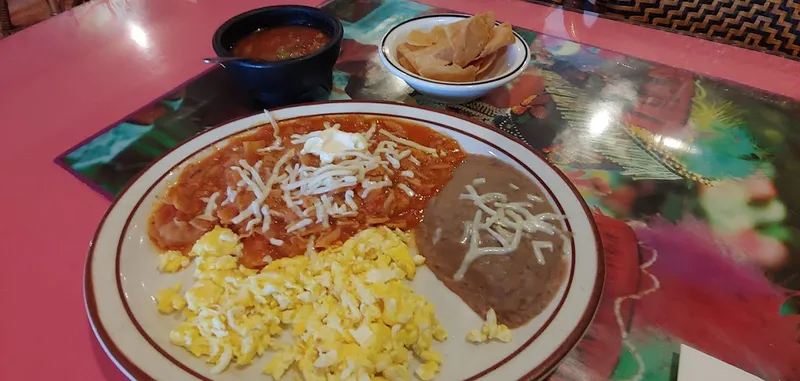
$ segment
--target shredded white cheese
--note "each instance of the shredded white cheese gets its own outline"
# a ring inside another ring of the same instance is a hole
[[[377,182],[369,180],[365,180],[362,184],[363,190],[360,196],[362,199],[366,198],[371,191],[391,186],[392,183],[388,176],[384,176],[383,180]]]
[[[236,185],[227,187],[222,205],[233,204],[242,192],[252,193],[255,199],[230,221],[235,224],[245,223],[245,229],[251,231],[259,226],[262,234],[270,230],[274,212],[264,203],[271,193],[278,190],[285,204],[298,218],[287,228],[287,232],[303,229],[314,223],[329,227],[331,223],[330,219],[357,215],[360,206],[355,197],[366,198],[371,192],[395,185],[388,175],[380,177],[367,175],[372,171],[381,168],[391,176],[400,168],[402,160],[408,159],[410,163],[421,165],[420,161],[412,155],[412,148],[437,157],[437,150],[397,136],[387,131],[378,129],[375,121],[365,133],[350,134],[338,131],[341,125],[323,121],[324,130],[313,131],[303,135],[293,134],[290,139],[292,144],[307,145],[311,142],[322,139],[322,144],[319,148],[325,148],[326,137],[357,137],[359,144],[348,145],[338,141],[333,143],[344,144],[345,149],[332,153],[336,160],[316,166],[300,164],[286,165],[297,152],[288,148],[270,170],[262,171],[264,162],[260,160],[249,164],[244,158],[229,168],[240,176]],[[271,146],[258,150],[262,152],[282,149],[279,124],[265,109],[264,115],[273,128],[274,141]],[[200,216],[210,215],[217,207],[218,192],[207,200],[206,213]],[[338,205],[327,194],[344,191],[344,204]],[[411,197],[416,196],[416,192],[406,184],[397,184],[398,188]],[[381,141],[370,151],[371,141],[377,132],[388,138]],[[415,173],[410,170],[403,170],[400,176],[414,179]],[[364,189],[357,194],[353,188],[359,185]],[[311,203],[304,201],[311,197]]]
[[[402,183],[398,183],[400,184],[397,184],[398,189],[400,189],[406,193],[409,197],[413,197],[417,194],[407,185]]]
[[[543,266],[546,262],[541,249],[548,249],[553,250],[553,243],[546,241],[532,241],[532,244],[538,263]]]
[[[267,205],[263,205],[260,210],[262,215],[262,233],[263,233],[267,232],[270,228],[271,222],[271,212],[268,207]]]
[[[315,245],[316,236],[311,236],[307,243],[305,254],[305,256],[313,257],[316,254]]]
[[[203,214],[197,217],[209,221],[214,221],[214,216],[212,215],[213,211],[217,209],[216,199],[220,196],[219,192],[215,192],[206,200],[206,206]]]
[[[250,178],[250,175],[242,170],[243,169],[237,166],[234,166],[230,168],[237,172],[240,176],[246,187],[255,195],[257,199],[261,199],[264,195],[262,190],[263,188]]]
[[[314,222],[310,219],[304,219],[294,224],[287,227],[287,233],[304,228],[308,226]]]
[[[473,186],[474,185],[481,185],[486,183],[486,179],[484,178],[477,178],[472,181]]]
[[[270,238],[269,241],[273,246],[277,246],[279,247],[283,245],[284,243],[284,241],[278,239],[272,238]]]
[[[509,183],[509,187],[513,189],[514,190],[518,190],[521,188],[513,183]]]
[[[437,227],[435,231],[432,239],[432,243],[435,245],[436,244],[440,241],[442,232],[442,228],[441,227]]]
[[[373,121],[370,126],[370,127],[366,133],[365,132],[364,136],[368,141],[371,140],[375,132],[377,127],[377,123]]]
[[[472,229],[472,223],[469,221],[463,221],[463,230],[462,235],[460,240],[461,244],[466,244],[470,237]]]
[[[437,150],[432,148],[423,146],[417,143],[407,139],[401,138],[385,130],[378,130],[379,133],[400,144],[406,145],[406,146],[420,150],[429,154],[433,156],[438,157]]]
[[[351,188],[345,192],[345,203],[352,209],[350,210],[356,211],[358,210],[358,206],[355,202],[354,197],[354,192]]]
[[[386,153],[385,156],[386,160],[390,163],[393,168],[396,169],[400,168],[400,161],[393,157],[390,153]]]
[[[254,201],[250,204],[249,208],[253,212],[254,218],[247,222],[245,230],[249,231],[252,230],[254,226],[262,221],[262,215],[261,210],[258,203]]]
[[[279,135],[279,126],[275,120],[271,115],[268,110],[264,109],[264,113],[268,122],[270,123],[273,129],[273,134],[274,140],[272,144],[268,147],[257,150],[257,152],[263,152],[279,150],[285,148],[281,145],[282,141],[281,137]]]
[[[535,202],[541,202],[543,201],[542,198],[535,195],[529,194],[526,195],[526,196],[528,200]]]
[[[221,205],[224,206],[231,203],[235,202],[238,191],[234,190],[229,185],[226,190],[226,199],[223,201]]]
[[[242,159],[237,162],[241,167],[248,171],[252,180],[256,185],[262,193],[268,192],[268,188],[267,188],[258,172],[257,168],[261,166],[261,161],[257,162],[255,166],[250,165],[244,160]]]
[[[561,220],[565,217],[551,213],[541,213],[534,216],[527,208],[532,207],[531,203],[521,202],[508,202],[508,195],[496,192],[478,194],[474,187],[468,184],[465,188],[467,193],[460,195],[460,199],[471,200],[477,208],[472,221],[465,221],[462,243],[469,243],[469,248],[460,266],[454,276],[455,281],[462,279],[472,262],[479,257],[486,255],[502,255],[511,253],[517,250],[524,234],[529,235],[539,231],[551,235],[560,232],[550,221]],[[532,240],[532,244],[538,263],[545,264],[542,249],[553,249],[552,242]],[[495,245],[481,247],[480,232],[485,231],[492,236],[499,246]]]

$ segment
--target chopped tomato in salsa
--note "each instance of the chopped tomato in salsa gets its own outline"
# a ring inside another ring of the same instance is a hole
[[[258,59],[269,61],[277,61],[298,58],[317,51],[328,43],[330,38],[327,34],[319,30],[307,26],[291,25],[259,30],[247,36],[235,44],[233,50],[234,56]]]

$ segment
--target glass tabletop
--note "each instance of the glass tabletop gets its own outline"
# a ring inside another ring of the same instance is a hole
[[[319,100],[378,100],[417,104],[464,115],[508,132],[539,151],[568,176],[592,209],[602,236],[607,265],[604,295],[592,327],[551,378],[555,380],[673,380],[680,345],[684,343],[768,380],[800,379],[800,292],[800,243],[796,240],[800,199],[793,191],[799,170],[795,137],[800,126],[800,63],[748,50],[519,1],[470,1],[332,0],[321,6],[343,22],[346,37],[334,73],[334,90]],[[44,368],[33,358],[4,357],[0,379],[57,379],[68,373],[85,379],[124,379],[95,341],[85,317],[80,287],[87,244],[109,201],[146,165],[192,135],[257,110],[221,70],[201,64],[200,58],[213,55],[209,38],[218,25],[237,13],[265,5],[263,1],[222,2],[109,0],[92,2],[0,42],[0,131],[6,143],[0,162],[9,181],[3,189],[4,209],[17,218],[3,220],[3,237],[10,262],[0,273],[1,302],[20,312],[2,318],[3,352],[60,353]],[[523,76],[475,101],[456,106],[437,103],[416,92],[381,66],[376,54],[378,40],[394,24],[422,14],[448,12],[475,13],[492,10],[498,19],[511,22],[532,50],[532,61]]]

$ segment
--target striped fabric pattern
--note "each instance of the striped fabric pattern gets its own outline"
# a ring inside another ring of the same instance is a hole
[[[598,12],[607,18],[625,20],[684,34],[702,37],[717,41],[800,59],[800,0],[598,0],[596,4],[592,4],[587,1],[561,0],[544,1],[544,2]]]

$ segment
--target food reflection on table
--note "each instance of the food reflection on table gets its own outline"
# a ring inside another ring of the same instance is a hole
[[[430,30],[412,30],[407,37],[406,41],[397,47],[398,62],[407,70],[428,79],[452,82],[468,82],[484,79],[489,73],[492,66],[505,51],[505,47],[514,43],[515,39],[511,25],[507,23],[496,25],[492,11],[441,26],[437,25]]]
[[[299,58],[312,53],[320,49],[330,41],[330,36],[324,32],[307,26],[299,25],[287,25],[259,30],[250,34],[234,45],[233,56],[258,59],[268,61],[278,61]]]
[[[486,321],[467,334],[464,345],[489,341],[512,342],[512,328],[523,326],[546,308],[563,282],[571,243],[561,215],[557,215],[541,189],[529,176],[495,158],[466,154],[455,139],[427,127],[401,119],[360,115],[331,115],[299,118],[277,122],[265,111],[269,123],[232,139],[207,157],[185,166],[177,179],[155,207],[149,228],[150,238],[160,248],[159,267],[162,272],[178,272],[194,261],[194,282],[183,292],[181,283],[161,291],[156,297],[160,313],[181,313],[181,323],[169,333],[171,342],[213,365],[211,372],[219,373],[234,365],[248,365],[267,352],[271,357],[263,371],[275,379],[294,371],[297,379],[368,379],[372,380],[433,379],[446,359],[436,349],[436,343],[447,339],[447,321],[441,320],[433,304],[409,284],[425,263],[442,282]],[[285,329],[292,336],[288,343],[280,338]]]

